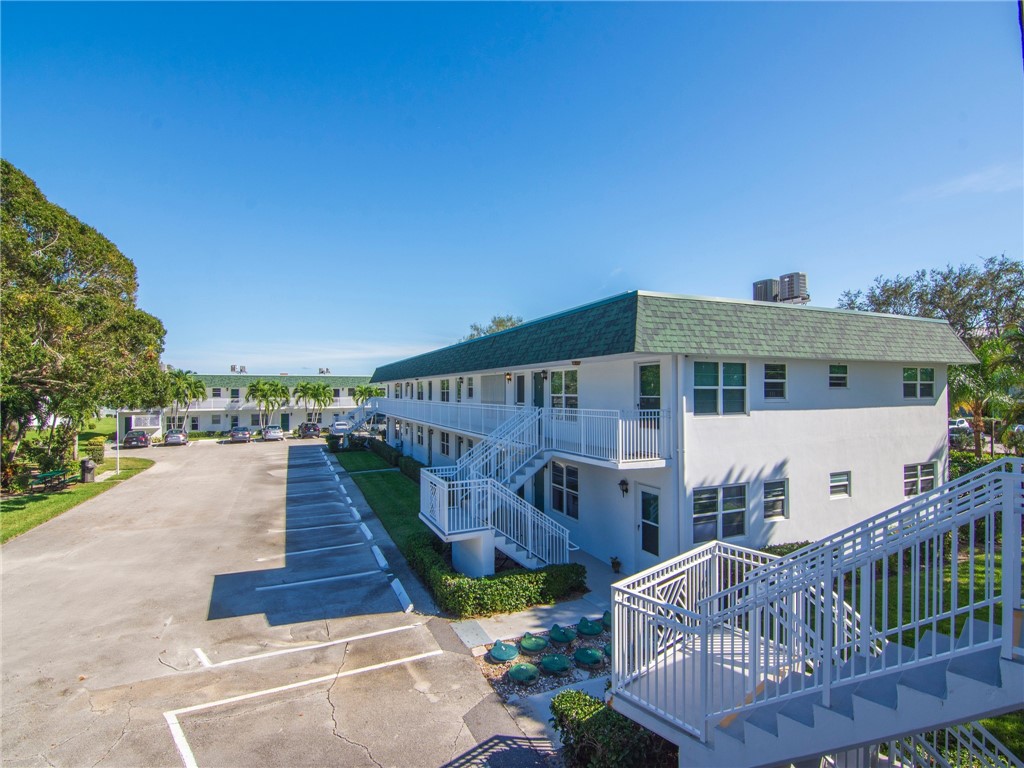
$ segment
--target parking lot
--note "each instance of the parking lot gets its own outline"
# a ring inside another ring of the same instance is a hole
[[[130,453],[155,459],[153,468],[3,546],[2,570],[3,764],[12,766],[81,765],[169,766],[300,765],[388,766],[541,765],[544,744],[528,739],[490,689],[445,620],[439,618],[351,481],[324,457],[322,440],[228,445],[198,441],[188,446],[147,448]]]

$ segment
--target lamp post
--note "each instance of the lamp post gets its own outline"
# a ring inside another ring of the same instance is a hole
[[[120,415],[119,408],[115,408],[115,443],[116,469],[115,474],[119,476],[120,458],[120,435],[119,431],[120,425]]]

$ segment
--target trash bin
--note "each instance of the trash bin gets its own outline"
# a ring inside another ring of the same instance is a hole
[[[95,477],[96,463],[90,458],[81,460],[80,464],[81,474],[80,482],[85,483],[90,483],[95,482]]]

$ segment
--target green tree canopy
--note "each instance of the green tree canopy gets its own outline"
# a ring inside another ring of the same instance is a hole
[[[466,341],[499,332],[516,326],[523,323],[523,317],[509,314],[507,315],[494,315],[486,326],[476,323],[471,324],[469,334],[461,339],[460,342]]]
[[[370,384],[365,384],[355,387],[353,397],[354,402],[358,406],[372,398],[382,396],[386,393],[384,389]]]
[[[3,298],[3,322],[0,328],[0,396],[2,408],[3,462],[13,461],[32,416],[54,417],[76,429],[103,406],[140,407],[157,405],[161,399],[159,362],[166,334],[161,321],[136,307],[137,281],[135,265],[107,238],[60,207],[48,201],[31,179],[5,160],[0,160],[0,288]]]
[[[175,369],[167,373],[167,383],[166,387],[167,397],[172,404],[172,418],[177,425],[179,413],[183,409],[182,419],[186,420],[192,403],[205,398],[206,390],[205,383],[197,377],[194,371]]]
[[[273,422],[273,417],[279,409],[290,401],[289,389],[282,381],[257,379],[251,382],[247,387],[245,399],[248,402],[255,402],[259,411],[260,427],[264,428]]]
[[[987,339],[1024,324],[1024,262],[1002,256],[986,258],[980,267],[975,265],[948,266],[944,269],[920,270],[908,276],[898,275],[894,278],[876,277],[874,284],[866,290],[846,290],[840,297],[839,308],[946,319],[956,334],[973,350]]]

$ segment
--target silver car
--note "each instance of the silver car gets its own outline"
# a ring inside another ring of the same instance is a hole
[[[169,429],[164,436],[164,444],[168,446],[173,445],[189,445],[188,433],[182,429]]]
[[[269,441],[284,440],[285,436],[281,427],[276,425],[271,425],[266,427],[262,431],[262,437],[264,441]]]

